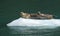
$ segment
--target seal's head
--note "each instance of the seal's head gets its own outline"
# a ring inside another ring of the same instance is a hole
[[[26,18],[30,18],[30,14],[22,12],[21,13],[21,17]]]

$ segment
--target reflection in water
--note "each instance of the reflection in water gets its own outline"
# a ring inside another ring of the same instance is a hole
[[[52,29],[42,29],[34,28],[30,28],[19,26],[17,26],[13,27],[15,26],[11,26],[9,27],[5,27],[0,29],[0,35],[3,36],[60,36],[59,32],[60,34],[60,28],[59,27]]]

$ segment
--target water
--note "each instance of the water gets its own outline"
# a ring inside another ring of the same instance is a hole
[[[0,36],[60,36],[59,32],[60,34],[60,27],[59,27],[52,29],[42,29],[29,27],[23,26],[25,27],[19,26],[12,26],[8,27],[5,27],[0,29]],[[40,28],[41,28],[41,27],[40,26]]]

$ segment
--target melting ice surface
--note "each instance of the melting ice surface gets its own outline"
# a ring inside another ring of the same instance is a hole
[[[41,20],[43,19],[39,20],[41,19],[27,19],[23,18],[19,18],[7,24],[7,26],[44,26],[48,28],[48,27],[51,28],[60,26],[60,19],[49,19]]]

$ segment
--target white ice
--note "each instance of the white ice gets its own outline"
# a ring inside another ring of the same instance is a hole
[[[52,19],[46,20],[48,19],[44,20],[32,19],[19,18],[15,20],[14,20],[6,25],[9,26],[60,26],[60,19]]]

